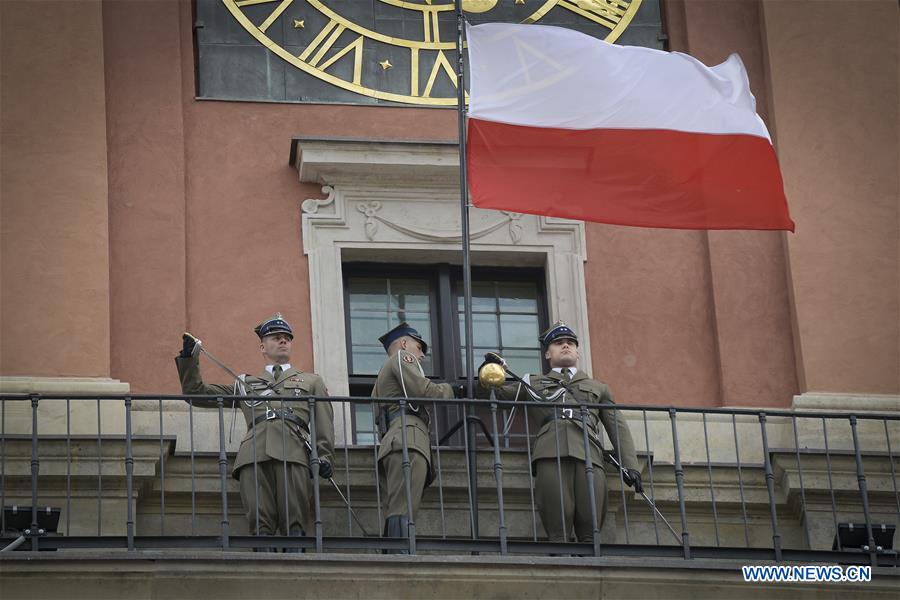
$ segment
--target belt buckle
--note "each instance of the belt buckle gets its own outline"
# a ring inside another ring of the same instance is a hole
[[[278,416],[276,411],[269,407],[267,407],[265,417],[266,415],[266,420],[273,420],[277,418]]]
[[[574,418],[574,410],[571,408],[562,408],[561,411],[561,417],[564,419],[570,419]]]

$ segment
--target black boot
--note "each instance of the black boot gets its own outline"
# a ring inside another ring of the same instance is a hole
[[[388,516],[385,522],[384,529],[384,536],[394,538],[408,538],[409,534],[409,523],[407,517],[398,515]],[[408,550],[383,550],[383,554],[408,554]]]
[[[284,547],[284,553],[304,553],[306,549],[299,547]],[[305,537],[305,532],[301,529],[295,529],[290,532],[290,537]]]

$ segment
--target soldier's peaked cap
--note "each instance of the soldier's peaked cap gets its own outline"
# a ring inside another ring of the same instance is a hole
[[[561,321],[557,321],[540,336],[539,340],[543,347],[545,348],[555,341],[562,339],[570,339],[578,346],[578,338],[575,332],[567,325]]]
[[[265,336],[279,333],[286,333],[293,339],[294,336],[292,328],[279,312],[264,321],[254,328],[254,331],[262,341]]]
[[[428,346],[417,330],[412,327],[407,322],[403,322],[378,338],[387,352],[392,342],[402,337],[407,336],[411,337],[416,340],[421,344],[423,353],[427,354]]]

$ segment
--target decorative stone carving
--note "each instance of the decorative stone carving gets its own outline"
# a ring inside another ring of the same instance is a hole
[[[500,211],[509,217],[509,234],[511,239],[514,244],[517,244],[521,241],[523,228],[520,222],[522,215],[521,213],[517,213],[506,211]]]
[[[357,204],[357,210],[365,216],[365,231],[369,240],[374,240],[378,229],[378,223],[382,223],[394,230],[414,238],[429,242],[450,243],[461,243],[462,239],[458,226],[449,230],[432,229],[409,221],[409,215],[404,211],[398,217],[393,219],[377,214],[383,206],[381,202],[374,201]],[[522,237],[522,227],[518,220],[523,216],[519,213],[501,211],[506,217],[499,220],[478,230],[471,230],[469,237],[470,241],[479,239],[502,228],[508,224],[510,238],[513,243],[518,243]]]
[[[303,213],[308,214],[316,214],[320,207],[329,205],[334,202],[334,188],[326,185],[321,188],[322,193],[326,194],[326,198],[322,199],[317,199],[311,198],[304,200],[301,206]]]
[[[378,228],[377,221],[383,221],[381,218],[376,216],[377,211],[381,210],[382,204],[376,201],[358,204],[357,209],[366,216],[365,224],[365,229],[366,235],[369,240],[374,240]]]

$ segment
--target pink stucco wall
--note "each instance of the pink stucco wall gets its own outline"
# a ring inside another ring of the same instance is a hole
[[[2,77],[0,88],[0,303],[0,374],[48,376],[109,376],[110,349],[108,256],[107,165],[101,2],[33,1],[4,0],[0,5],[0,70]]]
[[[898,3],[892,0],[876,0],[854,4],[852,12],[844,2],[783,1],[762,2],[775,131],[787,193],[798,228],[787,243],[803,391],[900,394],[900,191],[898,145],[898,115],[900,79],[897,66],[900,41]]]
[[[300,237],[300,203],[320,190],[301,183],[287,160],[292,136],[454,140],[457,116],[450,110],[195,101],[190,0],[70,4],[3,2],[2,259],[0,374],[110,376],[130,382],[135,392],[178,392],[172,359],[185,329],[197,334],[219,357],[245,371],[260,366],[253,325],[278,309],[297,328],[296,364],[312,369],[307,265]],[[712,65],[739,51],[747,67],[761,113],[771,127],[798,233],[662,231],[588,224],[586,272],[594,373],[611,384],[617,400],[625,403],[787,406],[798,391],[898,394],[898,322],[897,58],[896,1],[874,1],[848,15],[839,2],[665,1],[671,48],[688,52]],[[71,59],[62,64],[48,52],[27,52],[35,37],[22,28],[48,11],[67,28],[50,36]]]

